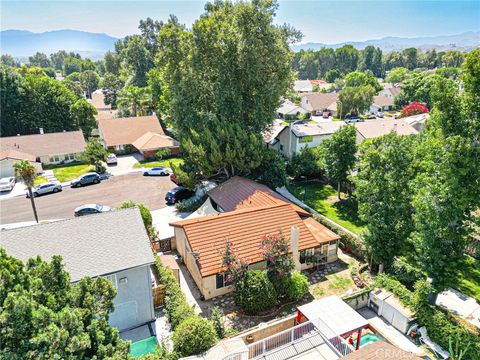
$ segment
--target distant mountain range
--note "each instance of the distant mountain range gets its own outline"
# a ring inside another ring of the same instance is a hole
[[[105,52],[114,49],[114,43],[120,39],[101,33],[94,33],[67,29],[38,33],[22,30],[10,30],[0,31],[0,50],[2,54],[9,54],[20,59],[26,59],[38,51],[43,53],[50,54],[59,50],[74,51],[79,53],[84,57],[89,57],[94,60],[102,58]],[[385,52],[413,47],[425,50],[433,49],[440,50],[456,49],[465,51],[480,47],[480,32],[466,32],[461,34],[441,36],[408,38],[400,37],[388,37],[360,42],[346,42],[334,44],[310,43],[296,45],[291,48],[295,51],[310,49],[317,50],[323,47],[338,48],[348,43],[361,50],[369,45],[379,47]]]
[[[344,45],[349,44],[360,50],[370,45],[380,48],[383,52],[387,52],[395,50],[402,50],[409,47],[413,47],[425,50],[435,49],[439,51],[442,50],[449,50],[453,49],[465,51],[471,50],[480,47],[480,31],[474,32],[472,31],[454,35],[409,38],[403,37],[386,37],[379,39],[354,42],[346,42],[334,44],[314,43],[308,43],[291,46],[294,51],[313,49],[311,50],[317,50],[323,47],[332,48],[338,48]]]
[[[2,54],[9,54],[18,58],[31,56],[37,52],[41,52],[50,54],[59,50],[73,51],[79,53],[84,57],[97,58],[102,58],[104,53],[114,49],[114,43],[120,39],[101,33],[93,33],[75,30],[70,30],[58,30],[40,33],[35,33],[23,30],[6,30],[0,32],[0,48]]]

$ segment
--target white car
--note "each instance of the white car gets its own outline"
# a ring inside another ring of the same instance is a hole
[[[0,179],[0,192],[8,192],[12,191],[15,185],[16,181],[15,177],[6,177]]]
[[[169,168],[161,167],[154,167],[146,170],[143,174],[145,176],[168,176],[170,173],[171,172]]]
[[[107,165],[116,165],[117,163],[117,158],[115,154],[111,153],[110,153],[107,158],[106,161]]]

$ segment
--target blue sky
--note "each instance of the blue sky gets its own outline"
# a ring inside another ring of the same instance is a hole
[[[412,37],[456,34],[464,31],[480,31],[480,1],[436,1],[424,0],[420,1],[388,0],[366,1],[358,0],[350,1],[338,0],[334,1],[314,0],[281,0],[276,22],[281,23],[287,22],[304,33],[303,42],[314,42],[333,43],[347,41],[359,41],[390,36]],[[93,1],[87,0],[45,1],[1,0],[1,29],[19,29],[40,32],[65,28],[104,33],[117,37],[121,37],[137,32],[138,20],[148,17],[165,20],[173,12],[179,19],[188,26],[202,13],[205,1],[185,1],[181,0],[171,1],[154,0],[148,1]]]

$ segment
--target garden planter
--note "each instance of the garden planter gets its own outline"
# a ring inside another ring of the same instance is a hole
[[[255,338],[251,335],[248,335],[246,338],[247,343],[249,344],[253,343],[254,339]]]

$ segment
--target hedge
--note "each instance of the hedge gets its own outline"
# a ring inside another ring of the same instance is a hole
[[[380,288],[383,288],[387,290],[392,292],[396,297],[398,297],[401,302],[404,306],[412,307],[413,303],[413,293],[407,289],[404,285],[397,280],[394,279],[390,276],[384,273],[377,275],[375,281],[375,285]]]
[[[316,220],[340,236],[340,244],[343,250],[346,246],[348,244],[350,248],[350,252],[357,257],[366,261],[367,261],[367,253],[366,248],[361,238],[355,235],[349,233],[344,230],[333,221],[325,217],[314,214],[313,216],[315,220]]]

